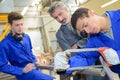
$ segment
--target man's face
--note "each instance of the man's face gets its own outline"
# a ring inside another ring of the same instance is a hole
[[[23,19],[19,19],[21,20],[13,20],[11,25],[10,26],[13,33],[14,34],[18,33],[19,34],[23,33]]]
[[[54,12],[53,12],[51,16],[55,19],[60,23],[63,25],[67,24],[68,22],[69,24],[70,18],[69,13],[67,9],[68,8],[63,8],[65,9],[58,7],[57,7]]]
[[[84,31],[89,34],[96,34],[100,32],[100,27],[99,23],[98,23],[96,18],[93,16],[89,16],[91,17],[85,17],[81,19],[79,17],[76,23],[76,29],[82,32],[83,31]]]

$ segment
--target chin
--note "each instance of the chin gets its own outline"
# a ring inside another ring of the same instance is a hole
[[[22,34],[24,32],[20,32],[17,34]]]
[[[68,23],[62,23],[62,25],[66,25]]]
[[[61,24],[64,25],[68,24],[68,22],[67,22],[63,23]]]
[[[88,33],[91,34],[98,34],[96,33]]]

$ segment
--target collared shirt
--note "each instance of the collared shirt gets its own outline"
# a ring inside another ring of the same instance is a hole
[[[110,17],[108,13],[105,13],[101,16],[108,16],[109,20],[109,26],[111,28],[107,31],[101,32],[104,34],[109,37],[109,38],[114,39],[112,30],[111,25]]]
[[[65,25],[61,25],[61,26],[57,32],[56,34],[57,40],[60,45],[60,47],[61,47],[63,51],[67,49],[69,49],[75,44],[77,44],[78,47],[83,48],[84,47],[86,43],[86,39],[82,39],[82,38],[79,31],[74,30],[71,25],[72,24],[67,24]]]

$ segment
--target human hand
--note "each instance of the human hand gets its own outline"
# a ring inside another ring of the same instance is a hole
[[[40,66],[42,64],[39,62],[34,63],[37,65],[35,66]]]
[[[77,47],[78,49],[77,44],[75,44],[70,48],[75,49],[77,49]]]
[[[67,52],[59,52],[55,55],[54,60],[54,68],[55,72],[65,71],[65,70],[69,68],[68,59],[69,61],[69,53]]]
[[[33,68],[34,70],[35,65],[32,63],[28,63],[25,67],[23,71],[25,73],[26,73],[32,70]]]
[[[103,51],[103,52],[106,59],[106,60],[109,64],[116,65],[120,63],[119,57],[117,53],[114,49],[110,48],[106,49]]]

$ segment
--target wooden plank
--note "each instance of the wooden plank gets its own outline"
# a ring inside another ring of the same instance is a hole
[[[15,76],[1,72],[0,73],[0,80],[16,80]]]

